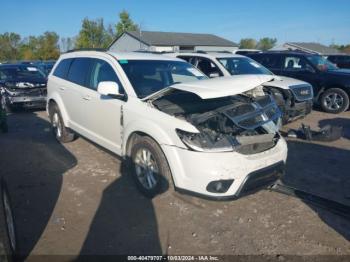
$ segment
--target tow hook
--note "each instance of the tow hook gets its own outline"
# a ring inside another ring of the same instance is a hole
[[[305,202],[309,203],[314,206],[321,208],[345,218],[350,219],[350,206],[332,200],[313,194],[304,191],[299,189],[284,185],[281,181],[277,181],[277,182],[269,187],[268,190],[295,197],[300,199]]]

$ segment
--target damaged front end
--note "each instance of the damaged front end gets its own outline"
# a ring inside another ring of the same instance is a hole
[[[46,83],[40,83],[18,82],[6,82],[1,85],[1,93],[3,97],[3,103],[5,103],[7,107],[13,108],[14,107],[39,108],[44,108],[46,104],[46,98],[47,94]]]
[[[176,130],[177,134],[182,141],[190,150],[202,152],[227,152],[234,151],[244,154],[254,154],[262,152],[274,147],[280,138],[277,125],[279,124],[281,113],[277,105],[272,97],[263,93],[261,89],[256,88],[255,90],[240,94],[224,97],[208,99],[203,99],[195,94],[184,91],[175,90],[157,99],[152,102],[153,106],[166,113],[185,120],[195,126],[199,131],[199,133],[191,133],[178,129]]]

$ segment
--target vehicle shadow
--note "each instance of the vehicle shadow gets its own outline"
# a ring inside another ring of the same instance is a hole
[[[129,173],[130,168],[127,161],[122,161],[120,172],[121,176],[104,190],[100,204],[96,212],[85,240],[80,253],[79,261],[85,261],[92,255],[93,260],[95,256],[108,255],[125,255],[129,254],[150,255],[158,255],[162,253],[161,245],[159,240],[157,220],[153,204],[151,199],[146,198],[138,192]]]
[[[343,128],[343,137],[349,139],[350,141],[350,119],[337,117],[339,118],[328,119],[324,119],[319,121],[319,124],[320,128],[321,128],[327,125],[338,126],[342,126]]]
[[[350,150],[346,150],[328,146],[293,140],[288,140],[288,147],[289,150],[286,169],[286,174],[282,180],[284,184],[315,195],[338,202],[349,207],[350,212],[350,185],[349,168]],[[304,201],[307,204],[316,212],[323,221],[348,240],[350,240],[350,221],[331,213],[325,209],[314,206],[308,202]]]
[[[48,223],[61,191],[62,182],[64,173],[76,165],[77,161],[75,157],[60,144],[55,139],[51,131],[49,122],[39,117],[31,111],[27,111],[14,114],[9,114],[7,120],[8,120],[9,132],[0,136],[0,172],[7,182],[12,199],[18,238],[19,254],[23,258],[28,256],[38,241]]]

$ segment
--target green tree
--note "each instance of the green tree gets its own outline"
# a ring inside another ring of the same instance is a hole
[[[125,10],[123,10],[119,15],[120,20],[116,26],[116,32],[117,36],[119,36],[125,32],[128,31],[138,31],[139,29],[138,25],[133,22],[131,18],[129,13]]]
[[[59,57],[60,53],[58,44],[59,38],[58,34],[54,32],[45,32],[44,34],[38,37],[38,46],[37,55],[39,59],[43,60],[47,60],[56,59]]]
[[[239,44],[239,48],[242,49],[255,49],[257,46],[257,41],[255,39],[249,38],[243,38],[245,39],[241,39]]]
[[[82,27],[76,40],[75,47],[76,48],[105,48],[109,45],[111,41],[111,37],[107,31],[106,31],[104,26],[103,19],[91,20],[87,18],[85,18],[82,23]]]
[[[12,32],[7,32],[3,34],[0,34],[0,61],[15,60],[19,59],[19,52],[18,47],[19,49],[21,39],[20,35],[17,34]]]
[[[258,49],[265,50],[263,51],[268,50],[272,48],[276,45],[277,41],[277,39],[275,38],[264,37],[259,40],[258,45],[257,44]]]

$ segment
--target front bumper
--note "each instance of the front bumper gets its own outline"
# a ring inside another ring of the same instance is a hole
[[[46,104],[46,96],[28,96],[22,95],[24,96],[15,96],[17,97],[9,96],[7,98],[8,104],[11,106],[19,106],[27,108],[45,108]]]
[[[313,102],[312,100],[306,100],[308,101],[299,102],[295,102],[293,106],[286,108],[285,107],[284,113],[283,124],[293,121],[297,119],[302,118],[309,114],[312,110]]]
[[[236,198],[250,191],[270,184],[283,174],[280,170],[281,163],[285,163],[287,156],[287,145],[282,137],[278,142],[275,147],[261,153],[250,155],[243,155],[236,152],[210,153],[198,152],[190,151],[186,149],[166,145],[162,145],[162,149],[166,156],[172,173],[175,186],[179,191],[183,191],[211,198],[221,199]],[[233,180],[233,182],[226,192],[222,193],[214,193],[207,190],[209,183],[221,180]],[[264,171],[267,167],[271,167],[268,171]]]

